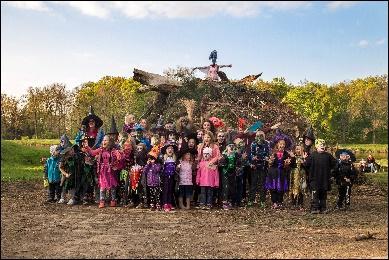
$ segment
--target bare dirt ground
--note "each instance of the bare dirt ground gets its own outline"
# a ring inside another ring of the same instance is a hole
[[[87,206],[78,205],[72,206],[53,204],[45,204],[46,195],[41,182],[17,182],[15,183],[2,183],[1,202],[1,258],[388,258],[388,208],[387,193],[371,186],[354,186],[351,210],[317,215],[288,209],[276,211],[269,208],[263,210],[255,208],[226,211],[218,210],[204,211],[198,210],[168,212],[152,212],[146,209],[112,208],[98,209],[97,205]],[[359,241],[355,240],[355,235],[368,232],[373,233],[373,238]],[[336,187],[329,197],[329,206],[334,207]]]

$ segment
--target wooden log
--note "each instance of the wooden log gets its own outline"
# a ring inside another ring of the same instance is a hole
[[[138,92],[143,92],[154,91],[158,92],[169,93],[182,86],[182,83],[176,80],[170,79],[166,77],[157,74],[151,73],[134,68],[134,74],[133,79],[139,82],[143,85],[142,87],[138,89]]]

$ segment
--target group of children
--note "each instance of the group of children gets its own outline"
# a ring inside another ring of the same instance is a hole
[[[161,117],[155,126],[149,129],[144,118],[137,124],[133,115],[126,116],[122,132],[118,133],[115,121],[112,117],[111,129],[105,135],[101,127],[104,122],[91,110],[89,114],[82,122],[82,127],[77,134],[74,146],[64,134],[59,145],[50,147],[51,157],[45,161],[45,180],[48,184],[48,202],[65,203],[68,195],[68,205],[98,203],[100,209],[108,204],[112,207],[119,205],[127,207],[148,208],[152,210],[163,210],[167,212],[176,208],[189,209],[193,206],[202,209],[209,209],[219,207],[226,210],[245,206],[250,207],[256,205],[262,208],[266,207],[266,195],[269,190],[273,209],[284,208],[285,192],[290,199],[290,207],[304,210],[304,198],[311,194],[311,213],[327,212],[327,192],[331,187],[331,180],[335,177],[339,186],[338,210],[350,204],[351,187],[355,177],[355,171],[348,154],[341,154],[338,160],[326,151],[324,139],[315,139],[311,127],[306,131],[300,143],[296,145],[290,137],[277,129],[278,124],[265,129],[260,123],[252,132],[245,130],[245,119],[239,119],[238,130],[227,129],[220,119],[213,117],[203,123],[201,128],[196,130],[191,118],[185,117],[180,118],[176,125],[170,121],[163,125]],[[266,134],[276,129],[271,141],[266,140]]]

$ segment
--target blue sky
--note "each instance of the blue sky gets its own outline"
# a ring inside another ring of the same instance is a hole
[[[388,2],[241,2],[65,2],[13,2],[1,1],[1,92],[15,96],[23,95],[29,86],[40,87],[56,82],[65,84],[69,90],[87,81],[96,81],[106,75],[132,77],[133,67],[161,74],[167,68],[204,66],[209,64],[208,56],[213,49],[218,50],[218,64],[232,64],[232,68],[223,69],[231,79],[238,79],[250,74],[263,73],[263,80],[270,80],[275,77],[284,77],[286,81],[295,84],[305,80],[329,84],[371,75],[388,74]]]

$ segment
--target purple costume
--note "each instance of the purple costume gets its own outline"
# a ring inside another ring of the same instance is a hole
[[[274,154],[275,159],[274,160],[271,166],[269,167],[267,176],[266,177],[265,188],[269,190],[275,190],[279,192],[284,192],[288,190],[288,181],[289,169],[285,169],[284,165],[284,161],[289,157],[289,154],[285,151],[284,151],[280,160],[277,154],[278,152]]]

